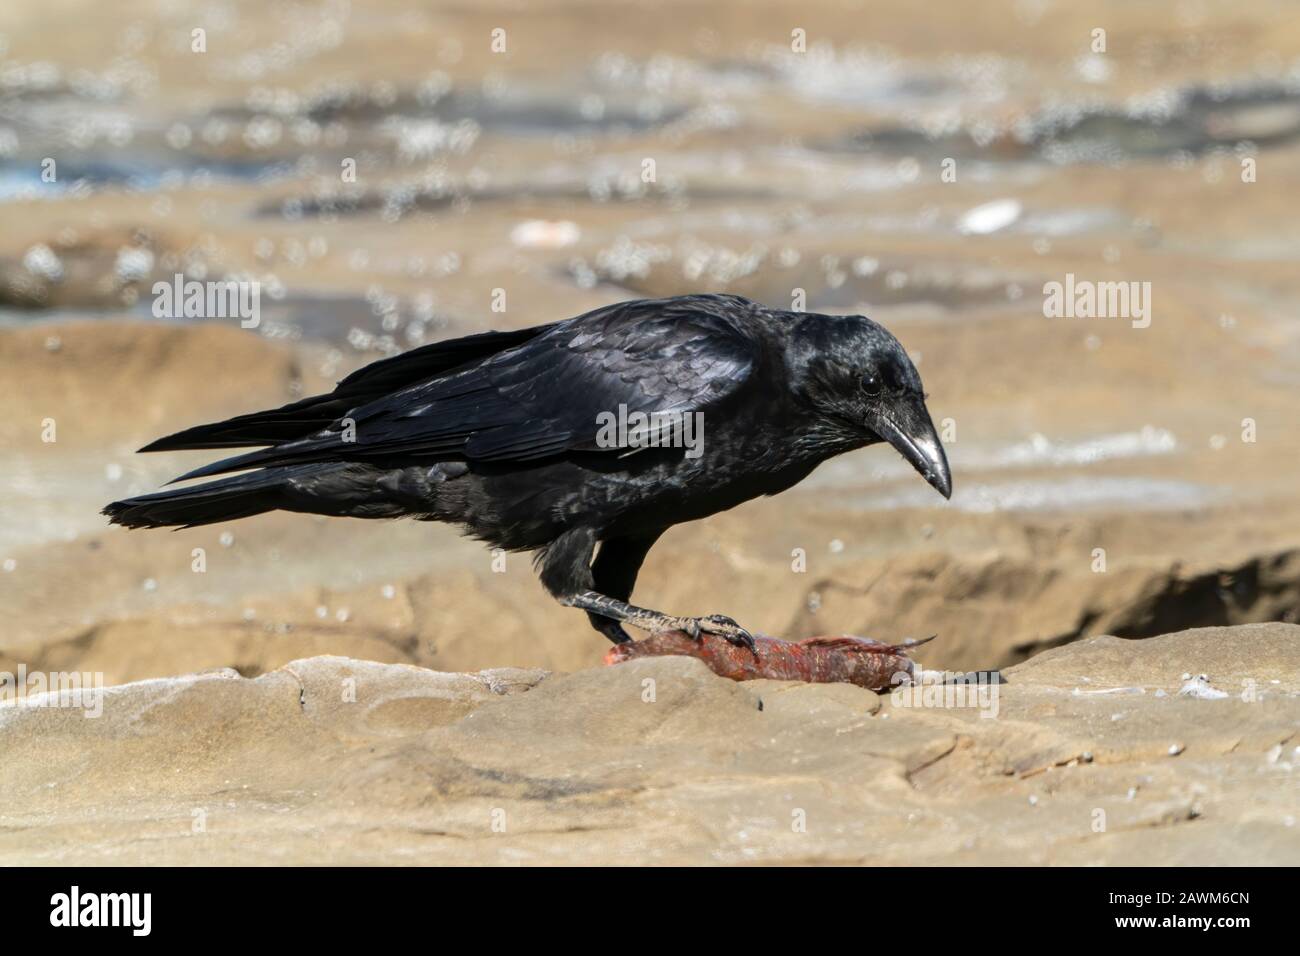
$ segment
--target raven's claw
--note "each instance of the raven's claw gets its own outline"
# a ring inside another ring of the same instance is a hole
[[[655,611],[633,608],[633,612],[619,619],[649,633],[661,633],[669,631],[679,631],[698,642],[705,633],[721,636],[731,644],[744,647],[757,656],[756,643],[752,634],[727,615],[716,614],[700,617],[674,617]]]
[[[757,656],[756,644],[753,635],[730,617],[718,613],[697,619],[697,624],[700,630],[721,636],[733,645],[745,647]]]

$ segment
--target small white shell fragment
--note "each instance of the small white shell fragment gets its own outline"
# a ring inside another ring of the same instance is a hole
[[[517,224],[511,232],[511,240],[514,245],[521,248],[557,249],[573,245],[579,240],[581,233],[579,226],[571,221],[528,220]]]
[[[1192,697],[1202,699],[1223,699],[1229,696],[1227,692],[1211,687],[1207,675],[1202,674],[1194,677],[1185,676],[1185,682],[1178,692],[1179,697]]]
[[[1072,690],[1073,696],[1129,695],[1145,695],[1145,688],[1134,686],[1128,687],[1118,687],[1090,690],[1082,690],[1077,687]]]
[[[967,211],[959,218],[957,226],[959,232],[968,235],[985,235],[994,233],[1008,227],[1021,217],[1023,210],[1022,204],[1016,199],[999,199],[975,207]]]
[[[27,250],[23,258],[23,266],[29,273],[52,282],[56,282],[62,279],[64,274],[63,263],[49,246],[42,244],[32,246]]]

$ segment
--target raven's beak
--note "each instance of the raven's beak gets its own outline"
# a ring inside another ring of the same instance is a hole
[[[887,441],[946,499],[951,498],[951,476],[946,456],[929,414],[922,401],[918,400],[897,405],[889,411],[893,419],[881,415],[873,429]]]

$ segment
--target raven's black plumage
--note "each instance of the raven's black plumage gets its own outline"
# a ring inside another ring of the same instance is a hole
[[[244,471],[215,481],[115,502],[104,510],[113,522],[131,527],[200,525],[277,509],[359,517],[409,516],[455,523],[496,547],[538,551],[542,583],[562,602],[587,609],[596,627],[614,640],[625,640],[619,620],[647,627],[699,627],[747,640],[745,631],[724,618],[678,619],[626,604],[645,553],[668,526],[722,511],[751,498],[785,490],[831,456],[882,440],[889,441],[946,496],[950,492],[947,464],[926,410],[917,373],[894,337],[869,319],[774,311],[732,295],[699,295],[621,303],[559,323],[513,332],[494,332],[438,343],[371,364],[344,379],[333,393],[163,437],[142,450],[263,446],[182,475],[180,480]],[[602,414],[616,415],[697,415],[704,431],[698,458],[679,447],[646,447],[645,434],[622,435],[612,444],[597,426]]]

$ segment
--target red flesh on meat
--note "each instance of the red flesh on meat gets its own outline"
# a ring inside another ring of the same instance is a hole
[[[810,682],[845,682],[873,690],[886,690],[913,676],[915,666],[906,651],[925,641],[908,641],[898,645],[890,645],[872,639],[847,636],[837,637],[816,637],[794,642],[763,636],[755,636],[756,651],[729,643],[724,637],[705,633],[695,640],[681,630],[650,635],[643,640],[616,645],[605,656],[605,664],[614,664],[636,658],[673,655],[697,657],[718,675],[739,681],[758,679],[791,680]]]

